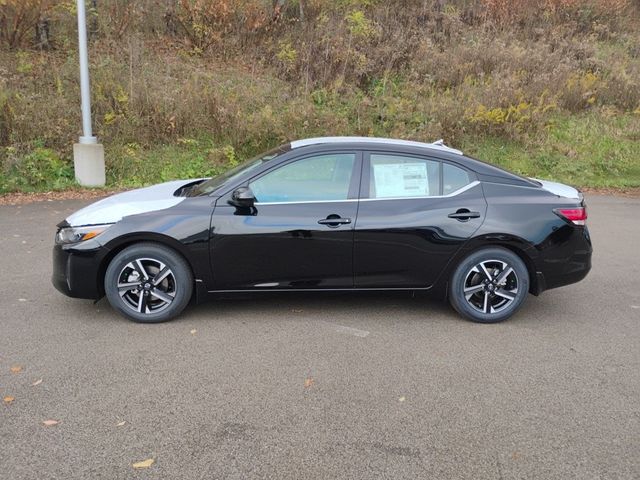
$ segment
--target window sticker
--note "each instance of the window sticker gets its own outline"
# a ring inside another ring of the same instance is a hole
[[[376,198],[429,196],[429,185],[427,173],[427,164],[423,162],[410,163],[373,164]]]

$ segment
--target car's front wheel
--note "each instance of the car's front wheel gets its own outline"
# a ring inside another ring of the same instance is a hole
[[[449,290],[449,300],[454,309],[469,320],[482,323],[495,323],[505,320],[515,313],[522,305],[529,291],[529,276],[526,266],[520,257],[511,251],[503,248],[495,247],[482,249],[472,253],[461,262],[452,275]]]
[[[114,309],[129,319],[141,323],[156,323],[170,320],[179,314],[189,302],[193,291],[193,276],[189,266],[182,256],[173,250],[162,245],[151,243],[139,243],[126,248],[117,254],[108,265],[104,281],[105,292],[109,302]]]

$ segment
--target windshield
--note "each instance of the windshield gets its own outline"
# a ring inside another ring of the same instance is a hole
[[[247,173],[259,167],[265,163],[285,153],[289,150],[288,145],[278,147],[266,153],[264,153],[245,162],[238,166],[197,185],[190,191],[188,196],[196,196],[207,195],[219,188],[231,183],[238,178],[242,177]]]

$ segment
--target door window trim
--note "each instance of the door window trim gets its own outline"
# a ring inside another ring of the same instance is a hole
[[[396,197],[374,198],[363,198],[359,201],[366,202],[376,201],[399,200],[404,200],[427,199],[440,199],[453,197],[458,195],[480,184],[481,181],[475,180],[470,183],[459,189],[446,195],[419,196],[405,197]]]
[[[304,204],[314,204],[337,203],[343,203],[358,202],[358,199],[346,199],[344,200],[325,200],[303,201],[297,201],[275,202],[256,202],[255,206],[277,205],[281,205]]]

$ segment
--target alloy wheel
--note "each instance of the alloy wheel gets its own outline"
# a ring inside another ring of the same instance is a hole
[[[152,258],[138,258],[124,265],[119,274],[117,286],[120,297],[125,305],[133,311],[143,314],[148,314],[161,312],[170,306],[174,300],[177,292],[175,275],[167,265],[159,260]]]
[[[518,292],[519,282],[517,274],[513,267],[506,262],[499,260],[484,260],[473,266],[466,275],[464,285],[464,296],[468,304],[476,311],[486,314],[498,313],[509,307],[516,299]]]

